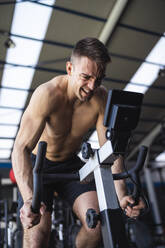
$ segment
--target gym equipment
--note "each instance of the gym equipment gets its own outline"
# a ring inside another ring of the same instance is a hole
[[[50,182],[56,180],[73,180],[90,181],[94,176],[96,185],[99,204],[102,231],[104,246],[106,248],[118,248],[129,247],[121,211],[116,194],[113,179],[122,179],[131,176],[133,181],[135,181],[135,189],[133,197],[134,197],[136,203],[138,202],[140,190],[138,186],[140,185],[138,174],[144,163],[147,152],[147,148],[143,146],[140,150],[135,168],[134,170],[118,174],[112,175],[111,168],[115,160],[119,158],[120,155],[125,155],[131,134],[132,130],[137,126],[143,97],[143,95],[139,93],[129,92],[118,90],[113,90],[109,92],[104,119],[104,124],[107,128],[106,136],[107,142],[98,150],[92,152],[88,145],[85,148],[86,153],[89,158],[88,162],[80,169],[78,173],[74,175],[66,174],[58,174],[52,175],[46,174],[42,175],[42,170],[34,170],[40,180],[34,181],[34,197],[37,191],[39,195],[37,199],[41,199],[41,193],[38,189],[39,185],[36,185],[36,182],[42,183],[42,179]],[[40,202],[37,202],[34,198],[33,202],[36,202],[32,207],[36,212],[39,211]],[[45,149],[46,143],[42,143],[43,149]],[[43,153],[39,148],[39,154]],[[42,160],[40,166],[42,167]]]
[[[46,142],[40,142],[38,148],[38,152],[37,154],[35,166],[33,170],[33,196],[34,196],[32,200],[32,211],[37,214],[40,208],[41,199],[43,190],[43,184],[42,173],[42,169],[46,152],[47,144]]]
[[[0,247],[8,248],[8,205],[7,200],[0,200]]]
[[[16,184],[16,180],[14,174],[13,169],[10,169],[9,176],[10,179],[13,184]]]
[[[80,229],[81,225],[80,221],[78,221],[77,217],[74,215],[72,210],[70,206],[57,195],[55,195],[53,201],[53,202],[52,223],[49,244],[48,248],[68,248],[72,247],[73,241],[77,233]]]

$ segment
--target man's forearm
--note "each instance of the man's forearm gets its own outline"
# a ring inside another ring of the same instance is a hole
[[[127,195],[127,191],[126,184],[124,180],[118,180],[114,182],[116,191],[119,201],[125,196]]]
[[[20,148],[18,152],[18,148],[14,148],[12,155],[12,163],[15,176],[16,180],[18,186],[24,201],[24,202],[27,200],[32,198],[33,188],[33,187],[32,168],[31,163],[30,155],[25,149],[21,151],[20,152]]]
[[[127,195],[127,190],[125,180],[121,179],[123,180],[114,180],[115,187],[116,191],[119,201],[126,195]],[[123,159],[122,157],[118,157],[120,158],[115,161],[113,166],[112,167],[112,173],[119,173],[123,172]]]

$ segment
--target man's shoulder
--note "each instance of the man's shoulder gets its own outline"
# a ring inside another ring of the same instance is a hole
[[[65,89],[66,81],[66,76],[64,75],[60,76],[55,77],[47,82],[42,84],[37,87],[35,91],[41,94],[46,95],[48,96],[46,97],[60,96],[60,94],[62,94]]]
[[[62,102],[65,94],[64,93],[64,76],[58,76],[45,83],[39,85],[35,90],[31,98],[30,102],[30,106],[35,106],[36,110],[39,109],[40,112],[42,108],[42,110],[44,113],[45,111],[49,113],[53,110],[55,110],[57,106],[58,107],[60,102]],[[37,107],[38,105],[38,109]]]
[[[103,112],[105,108],[107,100],[108,93],[107,89],[103,86],[101,86],[97,88],[94,94],[93,100],[94,104],[97,108],[99,112]]]
[[[97,88],[94,94],[94,98],[95,100],[100,102],[101,101],[106,101],[107,99],[108,92],[106,88],[105,87],[101,85],[101,86]]]

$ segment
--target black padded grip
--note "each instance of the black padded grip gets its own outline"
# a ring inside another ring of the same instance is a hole
[[[141,146],[139,152],[137,159],[136,166],[135,164],[134,171],[139,172],[143,167],[147,154],[148,148],[145,146]]]
[[[42,170],[45,157],[47,145],[47,143],[42,141],[42,142],[39,143],[38,147],[38,151],[37,153],[35,165],[33,171],[33,190],[32,207],[32,211],[35,213],[39,213],[41,203],[42,199],[43,185],[43,179]]]
[[[133,181],[134,179],[135,185],[134,183],[133,195],[132,193],[133,198],[135,201],[134,206],[137,205],[140,197],[141,189],[141,185],[140,178],[139,174],[143,167],[147,154],[148,148],[144,146],[142,146],[139,151],[139,152],[136,164],[134,168],[133,169],[132,176],[131,174]]]

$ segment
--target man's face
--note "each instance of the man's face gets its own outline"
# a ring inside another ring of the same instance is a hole
[[[101,84],[101,79],[98,74],[98,70],[96,62],[92,60],[87,57],[78,57],[80,58],[75,58],[73,63],[72,66],[72,73],[71,78],[72,76],[72,81],[75,93],[78,98],[82,101],[86,101],[90,99],[93,95],[94,90]]]

